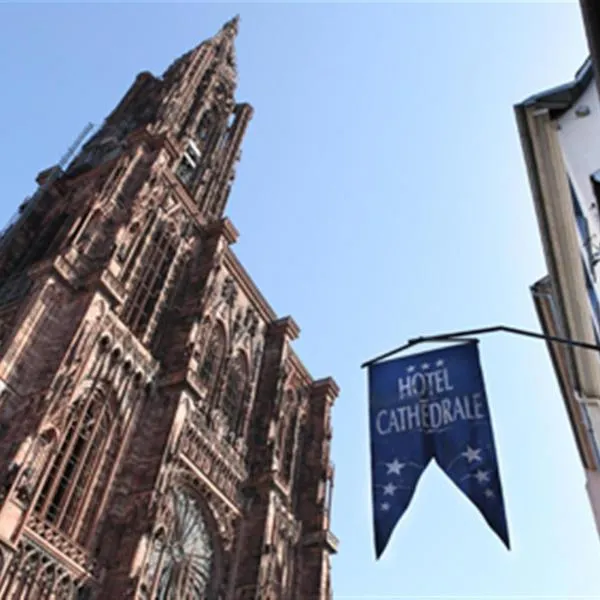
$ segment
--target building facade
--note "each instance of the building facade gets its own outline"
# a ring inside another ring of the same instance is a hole
[[[0,474],[0,598],[8,600],[60,599],[229,600],[330,599],[331,593],[330,559],[338,544],[329,527],[333,473],[330,457],[332,406],[339,390],[332,378],[314,380],[290,346],[300,332],[292,317],[277,318],[230,248],[239,236],[224,212],[252,107],[235,102],[236,70],[234,43],[238,25],[237,17],[226,24],[217,34],[177,60],[160,78],[141,72],[124,98],[67,167],[47,169],[38,176],[39,191],[20,208],[20,214],[0,240]]]
[[[596,82],[596,85],[600,91],[600,6],[596,0],[580,0],[579,3],[585,28],[588,45],[591,59],[594,70]]]
[[[532,286],[533,298],[544,332],[549,335],[600,345],[600,102],[591,59],[587,59],[572,82],[536,95],[515,107],[534,202],[548,271],[548,275]],[[600,534],[600,357],[598,351],[573,347],[550,342],[548,346],[586,475],[588,493]]]

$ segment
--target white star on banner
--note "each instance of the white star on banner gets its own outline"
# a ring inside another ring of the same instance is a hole
[[[392,463],[386,463],[386,466],[388,470],[387,472],[388,476],[390,474],[401,475],[401,470],[405,467],[405,463],[400,463],[396,457]]]
[[[443,367],[444,365],[444,360],[441,359],[436,362],[436,367]]]
[[[422,369],[425,370],[429,369],[430,366],[429,363],[423,363],[421,366]]]
[[[461,454],[461,455],[467,459],[469,463],[471,463],[475,461],[481,461],[482,459],[480,455],[480,454],[482,450],[480,449],[473,449],[469,446],[467,446],[467,450]]]
[[[490,499],[495,497],[494,492],[490,489],[486,489],[484,493],[487,498],[491,498]]]
[[[388,495],[393,496],[395,492],[398,488],[392,483],[388,483],[388,484],[384,486],[384,495]]]
[[[475,477],[478,483],[481,484],[489,482],[489,471],[484,471],[480,469],[475,473]]]
[[[387,502],[383,502],[385,503],[382,503],[380,508],[381,508],[382,511],[389,511],[390,507],[390,504]]]
[[[407,371],[408,373],[412,373],[415,369],[415,366],[412,365],[407,367]]]

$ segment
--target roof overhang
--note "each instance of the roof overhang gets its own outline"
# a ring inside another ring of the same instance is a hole
[[[589,56],[583,65],[577,72],[573,81],[553,88],[534,95],[530,97],[517,106],[528,107],[534,106],[538,109],[547,109],[550,113],[550,118],[555,119],[575,104],[594,80],[594,72],[591,59]]]
[[[596,344],[590,312],[577,229],[575,223],[566,169],[554,124],[548,108],[544,109],[535,103],[516,105],[515,111],[528,173],[548,270],[554,289],[554,296],[566,338]],[[573,366],[573,387],[583,400],[596,406],[600,405],[600,363],[597,352],[572,347],[567,350],[572,356]]]
[[[580,0],[580,4],[589,47],[594,68],[596,75],[596,81],[600,93],[600,2],[597,0]]]

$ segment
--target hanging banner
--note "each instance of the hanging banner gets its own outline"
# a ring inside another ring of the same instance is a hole
[[[369,365],[369,388],[372,488],[376,557],[381,556],[397,523],[408,508],[422,473],[433,459],[475,506],[506,546],[510,547],[499,469],[477,343],[470,342],[428,352]]]

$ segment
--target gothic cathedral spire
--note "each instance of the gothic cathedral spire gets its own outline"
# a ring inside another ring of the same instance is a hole
[[[39,194],[39,201],[16,222],[10,241],[0,252],[0,403],[0,598],[31,600],[194,598],[325,600],[331,597],[329,558],[338,546],[329,529],[333,469],[330,464],[331,408],[339,390],[333,379],[313,380],[290,345],[300,332],[292,317],[278,318],[230,248],[238,233],[223,215],[252,107],[235,101],[236,75],[234,45],[239,20],[235,17],[213,36],[180,58],[160,77],[141,72],[125,96],[63,174]]]
[[[239,16],[225,23],[214,36],[204,41],[178,59],[158,78],[146,72],[140,74],[121,102],[109,116],[101,129],[88,143],[68,170],[73,176],[99,166],[119,155],[133,134],[144,130],[152,136],[166,136],[176,164],[175,173],[178,180],[184,187],[198,210],[197,214],[201,221],[211,221],[222,217],[233,179],[243,137],[253,111],[249,104],[235,102],[237,75],[235,56],[235,40],[238,30]]]

